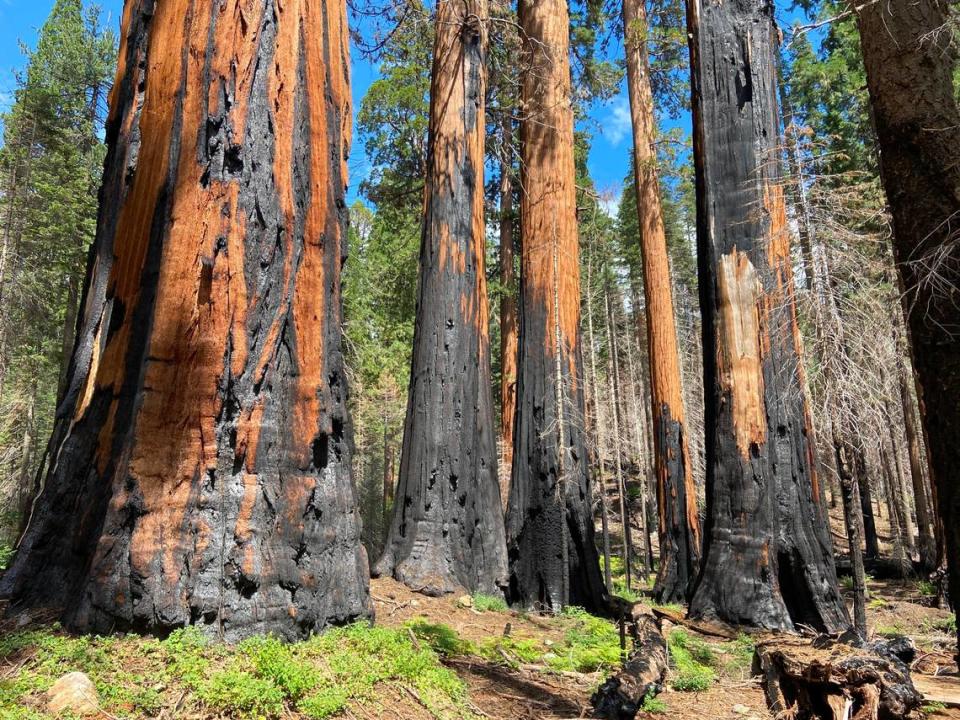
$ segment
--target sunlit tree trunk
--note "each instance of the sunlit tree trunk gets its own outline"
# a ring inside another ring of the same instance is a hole
[[[685,602],[692,590],[699,566],[701,548],[700,528],[686,432],[681,377],[667,247],[660,198],[655,144],[656,126],[647,52],[646,37],[649,30],[643,0],[623,0],[623,16],[628,84],[632,121],[640,245],[643,267],[652,398],[654,453],[659,519],[660,563],[655,592],[660,602]]]
[[[591,480],[585,443],[583,379],[580,340],[580,289],[569,43],[568,3],[557,0],[520,0],[519,16],[523,39],[522,94],[524,117],[521,126],[521,244],[520,339],[514,460],[507,518],[507,535],[511,561],[511,593],[516,604],[556,609],[572,604],[599,611],[607,604],[594,539]]]
[[[375,566],[374,574],[390,574],[413,589],[433,596],[462,589],[492,593],[507,585],[507,562],[493,420],[485,269],[484,166],[484,115],[487,7],[485,0],[440,0],[436,13],[424,222],[420,256],[420,277],[409,395],[394,514],[383,555]]]
[[[270,632],[289,638],[370,615],[367,558],[361,546],[358,504],[350,477],[351,455],[341,343],[340,270],[345,258],[345,190],[350,121],[349,60],[344,2],[256,0],[242,4],[190,3],[185,0],[132,0],[126,3],[107,136],[108,149],[96,238],[84,286],[78,335],[49,451],[50,467],[14,564],[0,583],[0,592],[18,606],[57,608],[70,628],[101,632],[126,629],[159,632],[194,623],[228,639]]]
[[[514,237],[514,194],[512,161],[513,133],[512,120],[508,115],[503,122],[503,151],[505,155],[501,162],[499,231],[500,235],[500,277],[502,292],[500,309],[501,355],[501,495],[504,510],[508,501],[513,455],[513,445],[517,382],[518,322],[516,291]]]
[[[707,480],[707,519],[703,567],[691,604],[691,615],[769,628],[792,628],[797,622],[833,632],[850,624],[838,587],[830,537],[815,470],[813,438],[805,397],[793,288],[789,235],[779,174],[779,122],[776,95],[776,36],[772,2],[721,3],[692,1],[688,4],[691,41],[695,162],[697,171],[698,247],[704,347]]]

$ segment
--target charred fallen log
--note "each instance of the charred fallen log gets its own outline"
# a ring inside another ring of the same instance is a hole
[[[830,639],[778,639],[758,643],[754,668],[762,674],[762,682],[770,710],[776,714],[800,720],[895,720],[910,718],[923,699],[912,683],[909,667],[916,650],[909,638],[898,638],[872,643],[861,647]]]
[[[597,717],[617,719],[632,719],[636,716],[648,696],[654,696],[662,690],[668,669],[668,650],[662,631],[660,619],[644,606],[637,605],[631,616],[622,620],[628,625],[633,647],[621,671],[608,678],[591,698]]]

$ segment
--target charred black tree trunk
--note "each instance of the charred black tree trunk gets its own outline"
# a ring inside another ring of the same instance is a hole
[[[866,558],[879,558],[879,542],[873,508],[873,494],[869,476],[866,470],[866,462],[864,450],[861,443],[856,447],[852,449],[853,471],[858,487],[859,500],[863,522],[863,534]]]
[[[691,606],[691,615],[774,629],[791,629],[796,622],[832,632],[850,624],[837,585],[831,542],[815,469],[812,432],[804,395],[787,225],[778,162],[779,119],[776,98],[776,32],[771,1],[747,0],[731,3],[691,0],[688,5],[691,53],[698,205],[698,248],[704,345],[707,478],[707,520],[703,565]]]
[[[584,403],[580,329],[580,294],[572,106],[569,58],[569,20],[567,3],[562,0],[520,0],[519,11],[523,49],[522,95],[525,114],[522,126],[520,340],[514,458],[507,518],[511,595],[516,604],[555,610],[572,603],[594,611],[606,609],[606,596],[594,537],[591,482],[583,423]]]
[[[494,432],[484,254],[484,102],[486,42],[482,23],[487,14],[484,0],[462,3],[445,0],[437,4],[424,227],[421,244],[419,293],[408,404],[396,502],[385,550],[375,568],[375,574],[391,574],[413,589],[433,596],[465,589],[493,593],[506,586],[507,564]]]
[[[949,594],[955,604],[960,596],[960,482],[956,479],[960,460],[960,299],[960,168],[956,154],[960,143],[960,113],[954,95],[955,52],[949,28],[944,29],[950,14],[947,3],[936,0],[894,0],[858,8],[860,35],[875,126],[881,153],[881,175],[893,217],[894,251],[904,290],[905,310],[935,493],[944,532],[949,574]]]
[[[346,254],[344,200],[350,107],[345,3],[261,0],[224,6],[210,2],[140,0],[127,2],[107,135],[108,151],[96,239],[90,257],[76,344],[50,447],[50,467],[13,567],[3,578],[0,593],[12,599],[11,608],[56,608],[72,628],[102,632],[127,629],[161,632],[197,623],[229,639],[267,631],[290,638],[371,614],[357,502],[350,478],[350,445],[341,344],[340,270]]]

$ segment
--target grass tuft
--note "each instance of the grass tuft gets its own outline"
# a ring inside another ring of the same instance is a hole
[[[508,605],[503,597],[491,595],[486,595],[481,593],[477,593],[472,596],[473,607],[480,612],[504,612],[508,610]]]
[[[609,669],[619,664],[621,651],[618,628],[612,622],[591,615],[581,608],[567,607],[560,616],[573,621],[565,635],[563,644],[544,656],[548,666],[556,670],[564,671],[593,672]]]
[[[698,692],[707,690],[718,678],[712,667],[717,662],[715,653],[705,642],[688,634],[685,630],[675,629],[668,637],[667,641],[674,672],[669,684],[675,691]]]

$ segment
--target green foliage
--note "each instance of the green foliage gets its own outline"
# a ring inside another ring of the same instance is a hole
[[[722,671],[729,675],[743,674],[745,671],[749,672],[752,667],[755,653],[755,644],[752,638],[748,635],[740,633],[735,641],[723,645],[726,658],[722,665]]]
[[[899,622],[895,622],[890,625],[877,625],[874,630],[875,634],[885,637],[896,637],[906,635],[906,628]]]
[[[435,652],[442,656],[455,656],[469,654],[473,648],[469,642],[462,640],[454,629],[442,623],[431,623],[421,619],[410,621],[408,626],[414,635],[418,638],[425,641]]]
[[[0,544],[0,571],[6,570],[15,553],[15,548],[5,544]]]
[[[665,702],[650,691],[645,697],[641,707],[641,710],[648,713],[657,714],[662,714],[667,712],[669,708]]]
[[[921,708],[921,712],[926,715],[932,715],[946,710],[947,706],[943,703],[935,701],[925,701]]]
[[[538,641],[526,638],[517,638],[512,636],[502,637],[493,636],[482,641],[476,649],[479,655],[489,661],[500,664],[504,663],[511,667],[516,667],[523,663],[530,664],[540,662],[544,655],[544,648]]]
[[[921,579],[918,583],[917,589],[920,594],[925,597],[937,597],[937,585],[929,580]]]
[[[955,616],[952,615],[946,618],[934,619],[924,619],[922,623],[923,630],[944,633],[955,637],[957,633],[957,621]]]
[[[701,692],[709,688],[716,681],[717,676],[711,666],[716,663],[716,656],[706,643],[689,635],[685,630],[676,629],[668,637],[668,644],[673,672],[670,682],[672,688],[679,691]]]
[[[284,695],[281,689],[269,680],[261,678],[249,672],[234,668],[217,672],[197,688],[197,694],[207,707],[218,712],[227,713],[232,717],[257,719],[278,717],[284,710]]]
[[[567,607],[560,616],[572,622],[565,634],[564,645],[554,648],[552,652],[545,655],[548,666],[556,670],[584,672],[593,672],[612,668],[620,663],[621,655],[619,632],[616,626],[612,622],[591,615],[581,608]]]
[[[105,149],[101,140],[106,99],[113,73],[116,37],[101,26],[99,9],[84,9],[81,0],[58,0],[39,32],[36,49],[25,49],[26,69],[18,78],[12,106],[2,117],[3,135],[0,150],[0,235],[4,260],[0,277],[3,310],[0,327],[0,383],[3,391],[0,403],[0,452],[7,460],[0,470],[0,503],[11,509],[0,517],[0,540],[13,538],[45,440],[51,431],[59,379],[73,329],[87,249],[95,234],[97,197]]]
[[[504,598],[500,596],[494,596],[477,593],[472,596],[473,607],[480,612],[504,612],[508,610],[507,604]]]
[[[118,718],[152,718],[181,698],[185,715],[199,715],[201,709],[226,717],[254,719],[280,718],[295,710],[311,718],[326,718],[341,712],[351,703],[377,703],[379,684],[397,684],[411,688],[437,718],[472,717],[465,705],[465,688],[455,674],[441,665],[438,656],[426,643],[416,643],[407,629],[393,630],[359,624],[330,631],[301,643],[285,644],[273,637],[252,638],[233,647],[207,641],[195,627],[176,631],[165,640],[134,637],[69,637],[55,628],[12,633],[0,639],[0,662],[23,662],[23,666],[14,677],[0,682],[0,718],[31,718],[29,709],[57,678],[70,671],[85,671],[94,681],[106,712]]]

